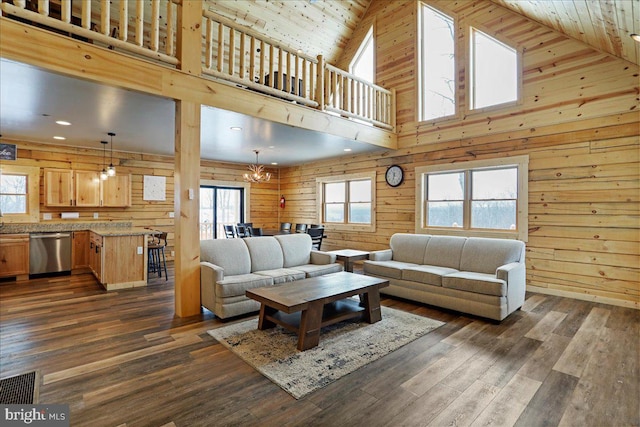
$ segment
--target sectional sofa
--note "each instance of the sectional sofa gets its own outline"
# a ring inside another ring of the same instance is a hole
[[[306,278],[342,271],[342,265],[336,262],[336,255],[313,250],[311,238],[307,233],[296,233],[287,235],[209,240],[201,241],[200,283],[201,305],[212,311],[217,317],[226,318],[260,310],[260,303],[245,297],[245,291],[253,288],[276,285]]]
[[[384,293],[428,304],[500,321],[513,312],[521,307],[524,302],[526,285],[525,244],[517,240],[397,233],[390,238],[390,249],[371,253],[368,261],[364,262],[364,273],[389,280],[390,286],[380,290]]]

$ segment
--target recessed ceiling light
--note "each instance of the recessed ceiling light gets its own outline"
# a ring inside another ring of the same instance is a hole
[[[54,136],[53,139],[60,140],[66,140],[66,138],[62,136]]]
[[[67,126],[71,125],[71,123],[67,121],[59,120],[55,122],[57,123],[56,124],[62,125],[63,126]]]
[[[349,148],[346,148],[342,151],[346,152],[350,152],[353,150]]]
[[[637,42],[640,42],[640,34],[637,34],[633,33],[635,34],[630,34],[630,37]]]
[[[241,131],[242,129],[243,128],[236,126],[234,126],[229,128],[232,130],[235,131]]]
[[[268,146],[269,149],[273,149],[276,147],[272,145],[273,146]]]
[[[271,162],[271,165],[275,165],[274,166],[279,164],[276,162]]]

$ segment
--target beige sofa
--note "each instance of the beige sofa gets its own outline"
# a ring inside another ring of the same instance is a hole
[[[371,253],[368,261],[364,261],[364,274],[389,279],[390,286],[380,290],[384,293],[428,304],[501,321],[512,312],[520,308],[524,302],[526,285],[525,246],[523,242],[515,240],[484,238],[472,238],[399,233],[392,236],[390,240],[390,249]]]
[[[212,311],[217,317],[226,318],[256,311],[260,307],[259,303],[246,297],[245,291],[253,288],[276,285],[306,278],[342,271],[342,265],[336,262],[336,255],[311,249],[311,237],[305,233],[296,233],[288,235],[209,240],[201,241],[200,285],[201,297],[201,305]]]

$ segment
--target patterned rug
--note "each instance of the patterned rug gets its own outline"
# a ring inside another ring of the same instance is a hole
[[[261,373],[297,399],[317,390],[371,362],[428,333],[445,323],[387,307],[382,307],[382,320],[374,324],[358,321],[345,321],[322,329],[319,346],[303,352],[297,350],[297,335],[279,326],[275,328],[263,331],[257,330],[257,318],[210,330],[209,334]]]

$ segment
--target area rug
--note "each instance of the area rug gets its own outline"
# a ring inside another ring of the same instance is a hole
[[[33,404],[38,403],[39,377],[37,371],[34,371],[23,374],[6,378],[0,380],[0,404]]]
[[[363,321],[346,321],[323,328],[321,332],[319,346],[303,352],[297,350],[297,335],[279,326],[272,329],[262,331],[257,329],[257,318],[210,330],[209,334],[261,373],[297,399],[323,387],[369,363],[382,357],[441,326],[443,322],[382,306],[382,320],[371,325]]]

